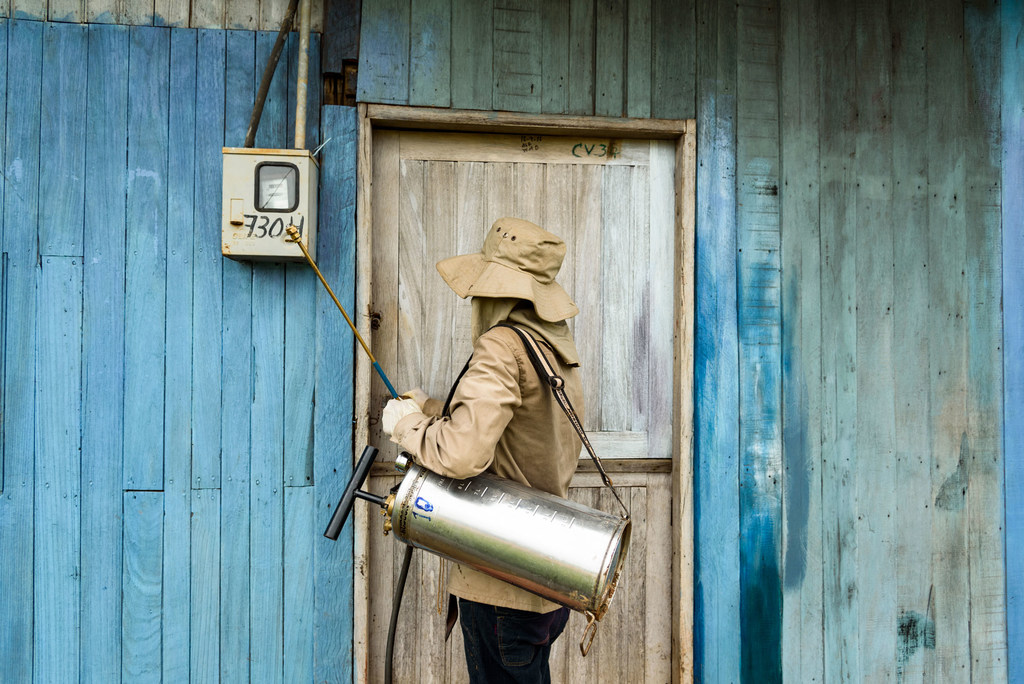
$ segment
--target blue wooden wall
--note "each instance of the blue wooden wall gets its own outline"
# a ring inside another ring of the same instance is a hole
[[[0,680],[7,682],[116,681],[347,681],[351,679],[351,536],[333,544],[321,536],[351,463],[352,344],[339,315],[307,266],[239,263],[220,256],[221,147],[242,144],[256,87],[276,33],[66,24],[0,18],[0,153],[2,358],[0,488]],[[321,122],[318,89],[312,88],[307,141],[333,138],[323,151],[320,267],[334,283],[352,283],[354,267],[355,110],[327,107]],[[297,43],[293,36],[270,91],[256,144],[265,148],[291,146]],[[318,41],[314,39],[310,79],[317,83]]]
[[[359,100],[370,102],[551,114],[692,118],[697,120],[695,427],[695,677],[702,681],[873,681],[914,678],[1000,681],[1021,679],[1024,499],[1021,453],[1022,334],[1021,127],[1021,2],[767,0],[758,2],[641,0],[548,2],[541,0],[364,0],[360,49]]]

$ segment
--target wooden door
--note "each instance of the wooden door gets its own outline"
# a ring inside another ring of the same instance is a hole
[[[373,131],[371,320],[373,353],[399,391],[416,386],[441,399],[470,353],[470,304],[450,291],[433,265],[445,257],[479,250],[487,228],[500,216],[514,216],[533,221],[566,240],[568,252],[558,279],[577,303],[581,313],[571,321],[581,356],[588,433],[631,511],[634,524],[626,571],[588,658],[582,658],[577,647],[586,621],[575,613],[551,655],[554,681],[603,681],[613,671],[619,681],[642,682],[672,681],[673,603],[672,473],[680,452],[674,433],[674,352],[676,341],[676,145],[674,141],[587,139],[576,137],[406,131]],[[443,616],[438,614],[441,564],[438,558],[417,550],[406,588],[396,646],[395,681],[467,681],[458,627],[447,644],[443,640]],[[392,595],[402,556],[402,545],[381,535],[381,519],[372,514],[365,533],[365,563],[356,592],[366,600],[366,669],[368,681],[381,681]],[[373,377],[367,403],[370,443],[381,447],[382,460],[367,486],[381,494],[398,481],[389,470],[397,450],[379,431],[379,412],[389,396],[382,382]],[[569,495],[576,500],[613,513],[618,509],[584,454]]]

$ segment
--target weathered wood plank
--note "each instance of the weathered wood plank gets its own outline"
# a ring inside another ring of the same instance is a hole
[[[47,8],[48,0],[11,0],[10,7],[10,17],[17,19],[46,20],[47,16]]]
[[[123,4],[117,0],[86,0],[85,4],[86,8],[86,20],[91,24],[95,23],[112,24],[123,24]]]
[[[251,443],[249,485],[250,563],[249,597],[251,625],[250,656],[250,676],[257,681],[282,681],[284,653],[283,634],[284,498],[283,463],[284,311],[284,266],[280,264],[257,264],[253,266],[252,291],[252,335],[253,363],[251,416]],[[283,133],[283,111],[281,127]]]
[[[652,0],[629,0],[626,34],[625,76],[625,115],[634,118],[646,118],[651,116],[652,93],[653,89],[652,72],[652,55],[653,51],[652,40],[654,29],[652,22]]]
[[[479,190],[486,184],[486,163],[460,163],[456,168],[456,200],[457,214],[454,227],[456,235],[455,248],[457,254],[469,254],[481,249],[485,234],[496,217],[486,213],[486,196]],[[456,297],[454,314],[456,323],[455,338],[458,342],[452,346],[453,362],[452,367],[458,372],[471,354],[471,304],[469,299],[464,300]],[[450,377],[449,382],[455,379]]]
[[[648,337],[643,343],[649,346],[647,381],[639,384],[639,389],[646,391],[649,420],[646,427],[649,434],[647,458],[669,457],[673,456],[672,421],[655,417],[671,415],[673,399],[673,354],[674,316],[665,315],[675,307],[674,295],[676,274],[681,272],[683,279],[692,279],[693,274],[680,270],[684,265],[675,263],[676,243],[683,238],[676,234],[675,205],[667,199],[674,197],[677,187],[675,179],[675,146],[672,142],[651,142],[650,181],[646,200],[650,231],[645,268],[649,270],[649,289],[647,297]]]
[[[695,677],[696,681],[740,681],[739,527],[738,468],[739,381],[736,306],[736,226],[735,103],[734,99],[736,71],[735,8],[731,2],[701,4],[697,22],[700,44],[718,47],[701,51],[697,68],[697,82],[714,84],[701,92],[697,108],[697,155],[702,161],[697,170],[697,188],[696,231],[695,320],[703,322],[695,330],[694,414],[695,432],[695,537],[698,550],[695,571]],[[655,27],[666,25],[659,5],[653,11]],[[659,115],[665,111],[658,100],[652,103],[652,113]],[[654,39],[655,60],[663,38],[657,33]],[[653,82],[662,83],[656,61]]]
[[[193,293],[192,250],[194,218],[195,146],[187,144],[172,144],[169,149],[167,176],[168,242],[166,256],[166,313],[165,372],[171,381],[167,383],[164,408],[164,558],[176,560],[164,568],[164,583],[162,681],[186,681],[190,672],[189,652],[191,607],[190,579],[191,479],[192,437],[191,433],[192,363],[192,315]],[[170,93],[194,93],[196,81],[196,31],[175,28],[171,33],[170,56]],[[196,138],[196,115],[194,97],[171,97],[169,109],[169,141],[190,141]]]
[[[603,318],[601,335],[602,347],[600,368],[601,378],[601,394],[590,396],[600,397],[601,413],[600,431],[623,431],[632,428],[632,396],[631,358],[633,354],[633,321],[624,318],[634,309],[632,288],[633,240],[630,234],[630,218],[633,214],[632,197],[627,189],[631,186],[632,170],[627,167],[609,167],[604,169],[602,184],[601,263],[600,267],[601,305],[607,314]],[[588,273],[587,279],[594,277]]]
[[[196,4],[190,13],[189,24],[195,28],[220,29],[225,27],[225,7],[227,0],[212,0],[212,2],[201,2]],[[164,11],[173,16],[176,12],[176,4],[171,0]]]
[[[564,113],[568,112],[570,23],[569,4],[562,2],[543,2],[540,7],[541,19],[541,111],[547,113]]]
[[[966,404],[971,460],[969,472],[967,528],[969,579],[971,676],[979,681],[1007,682],[1006,585],[1004,542],[1004,459],[1002,435],[1002,293],[1000,177],[1001,154],[999,60],[1000,13],[998,2],[989,1],[964,5],[964,65],[967,108],[965,190],[967,312],[966,316],[967,392]]]
[[[782,13],[780,63],[781,168],[783,193],[780,209],[786,221],[782,237],[782,288],[783,450],[784,478],[783,523],[785,542],[783,561],[782,668],[795,681],[823,681],[823,666],[821,446],[821,276],[819,208],[819,140],[820,65],[816,58],[819,30],[817,2],[804,0],[797,8]]]
[[[737,18],[738,65],[737,88],[737,235],[738,253],[740,401],[740,525],[741,675],[744,679],[781,680],[781,578],[779,568],[782,531],[781,357],[780,352],[781,319],[780,302],[779,135],[777,7],[770,2],[739,6]]]
[[[450,107],[452,79],[451,63],[452,31],[451,0],[410,0],[410,36],[409,59],[410,63],[409,86],[409,104],[415,106]]]
[[[492,68],[493,56],[492,3],[475,0],[451,0],[451,72],[453,76],[451,84],[451,106],[460,109],[490,110],[492,106]]]
[[[647,167],[634,167],[630,175],[631,213],[628,220],[628,233],[632,242],[629,269],[633,280],[629,287],[631,300],[628,310],[632,312],[629,327],[631,353],[629,358],[630,430],[646,434],[655,422],[671,425],[671,399],[662,418],[651,415],[651,388],[658,385],[655,377],[671,380],[671,352],[667,357],[665,365],[656,368],[651,365],[653,347],[660,342],[670,353],[673,334],[668,326],[675,323],[674,302],[661,299],[662,309],[656,313],[645,311],[652,301],[653,289],[660,286],[669,292],[673,291],[671,274],[665,281],[658,283],[656,276],[665,274],[664,270],[660,274],[653,271],[654,265],[659,263],[664,269],[665,259],[652,261],[652,227],[650,218],[651,204],[651,170]],[[661,246],[660,253],[667,254],[670,261],[675,255],[671,227],[667,239]],[[668,192],[659,198],[666,209],[673,210],[675,205],[675,189],[670,187]],[[652,334],[656,319],[663,324],[661,339],[656,340]],[[670,446],[663,454],[649,455],[671,457],[672,451]],[[670,157],[674,162],[674,147],[669,143]]]
[[[154,24],[154,19],[156,12],[156,0],[127,0],[122,4],[123,10],[123,21],[128,24],[135,25],[150,26]],[[177,12],[188,11],[183,0],[171,0],[176,2]]]
[[[569,12],[568,107],[567,112],[573,114],[589,115],[595,113],[595,76],[594,67],[595,43],[595,10],[593,0],[571,0]]]
[[[892,192],[891,74],[892,70],[891,33],[887,15],[858,6],[855,33],[857,78],[855,95],[858,118],[855,171],[857,183],[855,194],[857,225],[854,247],[856,270],[856,368],[857,400],[855,422],[858,465],[855,476],[856,505],[857,571],[860,584],[870,585],[869,577],[893,577],[896,571],[895,510],[896,473],[891,460],[896,450],[893,408],[895,400],[894,341],[894,234]],[[880,582],[859,595],[857,643],[864,654],[861,672],[863,679],[878,681],[891,677],[896,656],[897,606],[896,586],[891,582]]]
[[[129,32],[128,27],[96,25],[88,28],[88,87],[84,151],[90,167],[85,180],[84,217],[85,222],[82,349],[83,385],[81,540],[82,544],[81,571],[83,596],[81,625],[90,646],[81,652],[81,678],[97,681],[117,681],[121,671],[121,627],[122,497],[125,240],[125,213]]]
[[[578,349],[580,357],[581,381],[585,398],[601,397],[603,392],[602,360],[604,316],[605,308],[602,304],[600,288],[592,286],[593,273],[600,273],[603,250],[603,231],[595,228],[605,225],[602,177],[604,169],[596,166],[573,166],[574,196],[573,200],[575,225],[591,227],[591,229],[577,232],[574,243],[567,245],[573,251],[575,267],[573,290],[575,294],[574,300],[580,312],[574,319],[574,337],[580,342]],[[603,408],[600,401],[588,401],[585,406],[584,427],[588,432],[601,429]]]
[[[315,508],[315,489],[311,486],[292,487],[286,485],[284,489],[284,615],[284,672],[283,681],[288,682],[314,681],[314,647],[316,636],[314,632],[314,541],[322,533],[314,518]],[[336,644],[339,649],[348,645]]]
[[[0,614],[0,649],[5,654],[4,675],[14,680],[31,681],[33,672],[32,641],[33,629],[33,508],[35,484],[34,463],[35,384],[37,299],[36,295],[39,165],[39,112],[42,57],[42,23],[11,20],[2,27],[7,34],[7,80],[4,153],[3,251],[6,302],[18,302],[17,307],[4,304],[3,351],[7,360],[3,382],[4,401],[3,448],[3,513],[0,517],[0,542],[4,549],[17,549],[21,552],[0,554]]]
[[[409,49],[410,29],[409,20],[410,0],[379,0],[362,6],[359,71],[357,101],[400,104],[409,104]]]
[[[86,14],[84,5],[86,0],[48,0],[47,5],[46,19],[51,22],[82,22]]]
[[[162,490],[164,483],[163,462],[164,352],[166,318],[165,311],[165,262],[166,258],[169,74],[168,70],[170,35],[166,29],[136,27],[130,30],[127,205],[126,210],[125,358],[124,489]]]
[[[260,263],[252,265],[252,397],[249,420],[251,435],[248,494],[250,523],[249,563],[250,649],[250,678],[261,681],[280,681],[283,676],[284,647],[283,632],[284,454],[284,435],[285,265]],[[255,143],[257,147],[288,148],[288,69],[279,64],[268,93]],[[275,32],[256,32],[255,64],[265,64],[276,39]]]
[[[318,530],[326,526],[351,472],[352,464],[353,371],[354,339],[337,309],[323,288],[317,288],[316,402],[314,409],[314,476],[316,484],[315,523]],[[337,189],[323,197],[318,265],[328,282],[339,283],[355,274],[355,222],[356,160],[358,117],[354,108],[326,107],[323,113],[323,134],[335,140],[324,150],[321,185]],[[314,548],[314,664],[316,681],[353,681],[353,652],[345,646],[353,641],[353,516],[337,542],[318,536]],[[340,300],[347,311],[353,311],[354,289],[338,287]]]
[[[1024,681],[1024,574],[1010,569],[1024,567],[1024,459],[1009,456],[1024,453],[1024,271],[1018,267],[1024,260],[1024,194],[1013,189],[1024,187],[1024,44],[1016,38],[1024,28],[1024,7],[1014,3],[1003,3],[1001,13],[1001,62],[1002,66],[1001,97],[1002,152],[1001,169],[1003,308],[1003,395],[1004,417],[1003,426],[1006,530],[1005,541],[1006,595],[1008,647],[1008,681]]]
[[[928,259],[925,271],[929,290],[929,307],[926,321],[929,356],[929,438],[932,449],[931,478],[932,523],[931,582],[934,587],[935,655],[935,678],[941,680],[961,677],[971,668],[970,639],[970,567],[968,553],[966,492],[971,472],[969,429],[966,407],[968,379],[966,349],[966,225],[964,188],[967,180],[964,162],[967,119],[962,50],[930,50],[926,50],[927,163],[928,185]],[[927,45],[962,44],[964,27],[962,5],[951,2],[930,3],[926,19]]]
[[[541,112],[542,67],[540,46],[543,38],[541,24],[541,15],[537,0],[495,0],[493,10],[493,109],[506,111]]]
[[[81,393],[82,257],[44,256],[40,270],[38,290],[39,304],[37,330],[38,359],[35,400],[36,408],[36,476],[33,552],[34,559],[33,584],[34,591],[33,676],[45,681],[68,681],[75,678],[79,668],[81,613],[74,608],[81,600],[80,568],[81,436]]]
[[[317,289],[321,287],[313,271],[304,263],[290,263],[286,265],[285,304],[285,374],[284,479],[287,486],[313,485],[313,404],[315,384],[316,304]],[[314,150],[320,139],[320,87],[308,90],[306,133],[307,147]],[[297,74],[297,59],[289,59],[288,94],[288,132],[284,147],[290,147],[294,141],[295,117],[294,105]],[[318,83],[320,63],[320,39],[313,34],[310,39],[309,83]],[[298,52],[298,39],[288,43],[291,50],[293,42],[296,56]],[[347,283],[337,283],[334,287],[348,287]]]
[[[652,0],[652,55],[651,78],[653,94],[650,113],[657,118],[680,119],[690,118],[695,107],[695,84],[701,81],[692,77],[696,72],[696,56],[698,43],[706,51],[712,51],[716,45],[719,52],[734,40],[735,36],[720,35],[718,40],[710,42],[698,40],[696,26],[702,26],[699,21],[695,21],[695,3],[691,0]]]
[[[225,63],[226,33],[221,31],[198,30],[197,37],[195,197],[192,254],[194,294],[221,291],[223,259],[221,255],[221,192],[222,156],[220,150],[225,145]],[[221,482],[222,336],[222,315],[225,298],[220,296],[195,296],[193,302],[192,335],[201,342],[192,344],[192,365],[195,382],[192,389],[192,451],[191,484],[193,488],[218,488]]]
[[[163,492],[126,491],[123,495],[124,557],[121,590],[123,595],[122,632],[122,681],[159,682],[161,671],[161,623],[163,558],[162,553],[162,532]]]
[[[596,5],[595,72],[595,114],[602,116],[623,116],[625,111],[626,91],[628,87],[626,79],[627,47],[626,39],[627,19],[627,9],[625,0],[599,0]]]
[[[195,489],[191,495],[190,546],[190,589],[190,681],[214,681],[218,679],[221,671],[220,626],[220,605],[221,591],[219,577],[221,541],[220,514],[221,492],[217,489]]]
[[[42,93],[59,93],[60,97],[43,97],[41,103],[40,139],[46,150],[40,157],[40,201],[39,250],[43,255],[81,256],[83,252],[83,223],[85,174],[85,140],[81,133],[86,123],[86,107],[87,31],[85,25],[46,23],[43,34]]]
[[[544,180],[546,173],[545,164],[520,163],[515,165],[512,191],[514,199],[514,216],[543,226],[546,189]]]
[[[253,652],[250,583],[250,541],[252,509],[250,505],[251,414],[253,395],[253,351],[252,314],[253,267],[249,264],[221,258],[222,260],[222,333],[221,406],[216,410],[220,418],[221,527],[230,532],[221,536],[220,571],[221,609],[220,619],[221,680],[244,682],[251,680],[250,656]],[[225,82],[232,85],[226,90],[224,128],[224,145],[239,146],[243,141],[254,97],[255,33],[226,32]]]
[[[862,681],[861,652],[858,641],[860,583],[857,568],[856,492],[855,488],[858,459],[855,422],[857,396],[856,375],[856,278],[855,245],[857,225],[854,170],[849,161],[856,152],[856,118],[854,6],[820,6],[819,26],[826,28],[822,36],[822,82],[830,85],[822,91],[821,107],[820,180],[822,339],[822,512],[824,571],[824,657],[826,681]]]
[[[288,3],[254,2],[250,0],[222,0],[223,28],[237,30],[273,30],[275,21],[278,28],[283,18]],[[302,8],[298,8],[293,19],[293,31],[297,30]]]
[[[931,451],[928,422],[920,417],[930,414],[927,311],[929,302],[928,283],[925,274],[928,264],[927,108],[920,106],[926,97],[925,2],[907,2],[902,11],[891,15],[891,31],[902,38],[893,48],[892,105],[893,147],[893,225],[898,227],[894,235],[894,267],[899,295],[894,311],[894,345],[904,360],[895,376],[896,474],[896,526],[896,584],[899,632],[897,637],[895,671],[897,681],[934,680],[934,609],[930,557],[932,540]]]

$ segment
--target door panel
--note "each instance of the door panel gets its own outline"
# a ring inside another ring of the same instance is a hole
[[[572,137],[375,131],[373,139],[373,244],[370,307],[375,321],[371,339],[375,356],[399,391],[418,386],[442,400],[470,353],[470,304],[450,291],[433,266],[441,258],[479,250],[488,226],[503,215],[532,220],[563,238],[569,249],[558,279],[581,309],[571,322],[580,352],[588,434],[602,459],[624,471],[614,476],[620,494],[631,508],[634,526],[632,546],[612,607],[602,623],[592,653],[584,660],[577,651],[585,620],[575,613],[551,657],[555,681],[574,681],[615,670],[627,672],[626,681],[669,681],[672,667],[671,569],[673,564],[671,469],[673,454],[673,352],[675,321],[674,142],[594,139]],[[442,566],[436,557],[417,551],[406,588],[396,648],[395,675],[398,681],[466,681],[459,629],[447,645],[443,640],[443,616],[436,615]],[[368,680],[381,681],[392,590],[400,569],[401,546],[381,536],[375,514],[366,533],[369,567],[364,569],[369,607]],[[583,468],[574,480],[569,497],[609,512],[618,506],[595,474]],[[380,379],[370,380],[370,441],[381,448],[381,461],[393,461],[397,449],[379,432],[379,412],[389,396]],[[385,494],[398,480],[378,467],[367,488]]]

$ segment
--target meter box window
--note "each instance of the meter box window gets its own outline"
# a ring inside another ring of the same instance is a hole
[[[316,258],[316,238],[318,167],[316,160],[308,150],[279,150],[244,148],[223,148],[223,201],[222,252],[224,256],[241,260],[291,261],[304,259],[300,247],[292,242],[287,228],[294,226],[312,258]]]

